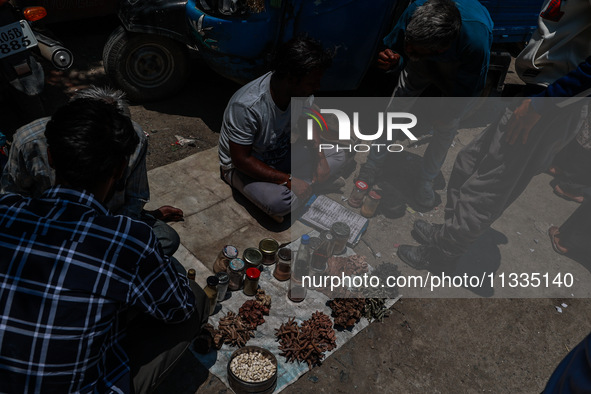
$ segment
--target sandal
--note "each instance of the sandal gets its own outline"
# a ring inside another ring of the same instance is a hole
[[[551,226],[548,231],[548,234],[550,238],[552,246],[555,252],[559,254],[564,255],[568,253],[568,249],[560,245],[559,240],[560,232],[558,227],[556,226]]]

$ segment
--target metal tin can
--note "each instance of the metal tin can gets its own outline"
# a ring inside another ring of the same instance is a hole
[[[228,269],[229,281],[228,288],[233,291],[241,289],[244,274],[245,264],[243,260],[239,258],[231,260]]]
[[[246,270],[246,273],[243,292],[246,296],[252,296],[256,295],[258,288],[259,279],[261,271],[255,267],[251,267]]]
[[[278,258],[277,254],[279,247],[279,243],[275,239],[271,238],[266,238],[261,240],[259,244],[259,249],[262,254],[263,258],[262,264],[266,265],[271,265],[276,263]]]
[[[246,265],[246,269],[251,267],[258,268],[262,272],[262,262],[263,256],[260,250],[256,248],[251,247],[244,250],[242,258]]]
[[[222,272],[227,271],[228,265],[231,260],[238,257],[238,250],[235,246],[231,245],[225,245],[219,253],[214,263],[213,268],[214,273]]]
[[[337,255],[342,254],[346,252],[347,242],[350,235],[350,227],[346,223],[342,222],[335,222],[331,227],[331,234],[333,235],[334,245],[333,253]]]

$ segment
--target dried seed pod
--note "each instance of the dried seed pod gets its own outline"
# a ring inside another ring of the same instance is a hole
[[[225,343],[234,346],[242,347],[247,343],[250,338],[254,337],[254,334],[249,324],[245,322],[241,316],[237,315],[230,311],[224,317],[220,319],[217,332],[214,336],[214,342],[218,349]]]
[[[355,325],[364,314],[366,306],[366,302],[365,298],[348,298],[344,299],[336,299],[329,301],[328,305],[332,310],[332,315],[334,319],[334,325],[346,328],[349,328]]]
[[[319,365],[324,357],[324,352],[332,350],[336,347],[336,337],[332,327],[333,323],[329,316],[317,311],[310,318],[298,326],[294,318],[289,319],[287,323],[282,324],[276,331],[276,336],[280,343],[279,349],[282,350],[281,355],[285,357],[287,362],[291,362],[295,361],[307,363],[310,369],[315,365]]]
[[[270,309],[271,305],[271,297],[270,295],[266,295],[264,290],[260,288],[259,288],[255,297],[256,301],[265,307]]]
[[[239,314],[250,327],[253,331],[259,325],[263,324],[265,321],[263,316],[269,314],[269,308],[263,305],[255,300],[248,300],[241,306],[239,310]]]

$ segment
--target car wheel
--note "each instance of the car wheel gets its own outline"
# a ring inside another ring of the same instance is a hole
[[[106,74],[109,78],[127,93],[128,98],[134,101],[148,101],[162,99],[178,91],[185,82],[188,76],[188,52],[185,45],[169,38],[159,35],[130,33],[120,26],[111,34],[103,50],[103,62]]]

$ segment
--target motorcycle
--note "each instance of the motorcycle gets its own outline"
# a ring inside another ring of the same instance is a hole
[[[17,106],[24,121],[30,121],[46,115],[40,96],[44,86],[44,70],[32,53],[36,52],[46,59],[55,67],[59,69],[67,69],[72,65],[73,57],[70,51],[65,48],[57,41],[37,31],[32,27],[33,23],[42,19],[48,14],[43,7],[28,7],[20,10],[16,1],[0,0],[0,91],[4,98]]]

